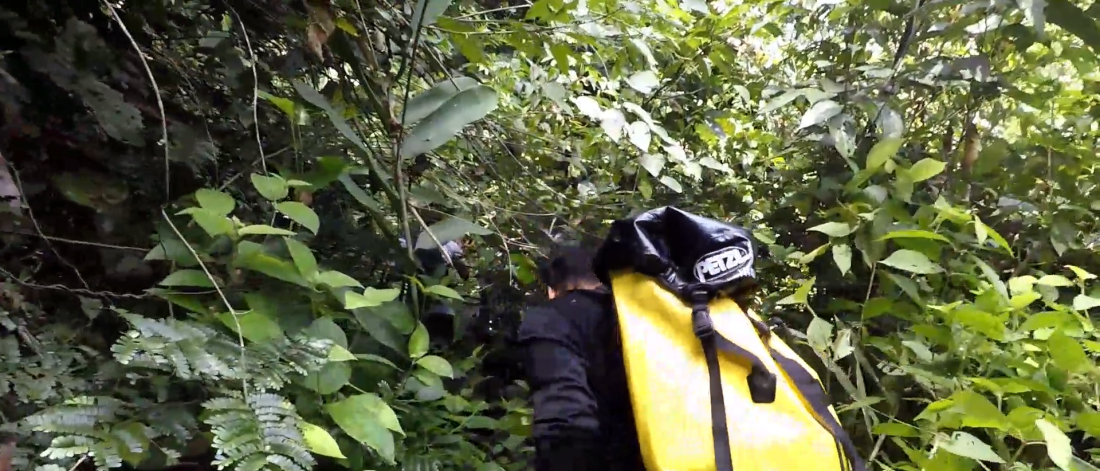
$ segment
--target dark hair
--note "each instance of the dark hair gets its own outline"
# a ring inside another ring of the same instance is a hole
[[[566,243],[557,245],[546,259],[539,265],[539,279],[548,287],[558,292],[562,292],[581,287],[602,284],[596,275],[593,267],[593,263],[598,245],[593,243]]]

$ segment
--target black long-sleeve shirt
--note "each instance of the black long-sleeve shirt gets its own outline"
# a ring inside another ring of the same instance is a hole
[[[565,293],[544,306],[528,309],[517,338],[524,348],[524,364],[531,389],[534,411],[533,435],[536,449],[536,471],[644,471],[638,444],[618,335],[612,297],[607,291],[578,290]]]

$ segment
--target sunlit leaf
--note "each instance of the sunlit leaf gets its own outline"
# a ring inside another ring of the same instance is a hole
[[[308,229],[315,234],[318,232],[320,223],[319,217],[313,210],[304,204],[297,201],[285,201],[277,204],[276,209],[295,222]]]
[[[483,85],[461,91],[441,105],[416,125],[402,140],[400,154],[407,159],[433,150],[451,140],[466,126],[483,118],[496,109],[498,105],[497,91]]]
[[[304,422],[299,422],[305,443],[311,452],[319,455],[332,457],[340,459],[346,459],[335,440],[327,431],[320,427],[310,423]]]
[[[935,264],[922,253],[907,249],[900,249],[878,263],[901,270],[921,274],[932,274],[944,271],[941,267]]]

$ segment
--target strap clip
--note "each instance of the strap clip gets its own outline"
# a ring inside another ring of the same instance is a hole
[[[754,364],[748,377],[748,384],[751,398],[754,403],[765,404],[774,402],[776,398],[777,382],[777,378],[775,374],[770,372],[762,365],[758,364]]]
[[[691,297],[693,305],[692,308],[692,316],[693,330],[698,339],[705,339],[711,336],[715,333],[714,325],[710,315],[708,303],[709,297],[705,291],[701,290],[697,290],[692,293]]]

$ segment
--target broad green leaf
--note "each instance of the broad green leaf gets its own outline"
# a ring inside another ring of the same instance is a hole
[[[379,454],[390,463],[394,463],[394,439],[390,431],[403,434],[400,424],[393,410],[381,398],[374,394],[367,393],[348,397],[338,402],[326,404],[325,410],[338,426],[352,438],[366,445]]]
[[[1074,324],[1078,321],[1071,313],[1059,311],[1048,311],[1034,314],[1030,316],[1019,326],[1018,330],[1026,332],[1050,328],[1060,328]]]
[[[293,236],[297,233],[285,229],[277,228],[268,225],[258,224],[256,225],[250,225],[238,229],[238,234],[242,236],[249,235],[265,235],[288,236]]]
[[[1037,280],[1035,284],[1056,287],[1069,287],[1074,286],[1074,283],[1066,277],[1061,275],[1045,275]]]
[[[1080,39],[1091,48],[1094,54],[1100,54],[1100,26],[1097,21],[1087,14],[1079,7],[1069,0],[1048,0],[1045,12],[1048,21],[1059,26]]]
[[[321,395],[325,395],[334,394],[340,391],[350,380],[352,371],[351,367],[346,362],[328,362],[322,366],[319,370],[309,372],[301,381],[306,387]]]
[[[913,164],[909,171],[909,176],[912,180],[915,183],[927,180],[943,172],[946,166],[944,162],[930,158],[925,158]]]
[[[974,221],[976,227],[976,231],[980,230],[982,234],[985,234],[992,238],[997,245],[998,246],[1004,249],[1012,256],[1013,252],[1007,241],[997,232],[987,225],[984,224],[976,215]]]
[[[1080,311],[1086,311],[1096,307],[1100,307],[1100,299],[1079,293],[1073,300],[1073,309]]]
[[[807,230],[820,232],[830,236],[831,237],[844,237],[849,235],[852,233],[852,229],[847,223],[833,222],[828,222],[810,228]]]
[[[990,446],[978,438],[965,432],[955,432],[950,438],[939,443],[939,447],[948,452],[956,455],[976,460],[997,463],[1004,463],[1005,461],[998,455],[993,450]]]
[[[899,422],[892,422],[888,423],[881,423],[873,427],[872,432],[877,435],[882,435],[902,437],[917,437],[920,435],[920,431],[915,427]]]
[[[1024,308],[1036,301],[1042,298],[1042,295],[1036,292],[1031,291],[1012,296],[1010,300],[1010,306],[1015,310],[1019,310]]]
[[[677,193],[682,193],[683,190],[679,182],[674,178],[668,175],[664,175],[659,178],[659,181],[664,185],[672,190]]]
[[[912,238],[938,240],[945,242],[950,242],[947,238],[940,234],[923,230],[899,230],[895,231],[891,231],[876,240],[881,241],[899,238]]]
[[[214,284],[206,274],[202,270],[187,269],[175,271],[162,280],[158,285],[171,287],[182,286],[209,288],[213,288]]]
[[[430,338],[426,328],[423,324],[419,323],[411,335],[408,344],[408,352],[410,357],[415,359],[424,356],[427,352]]]
[[[589,118],[597,121],[601,119],[603,111],[598,102],[593,98],[589,96],[579,96],[572,100],[580,112]]]
[[[827,321],[814,315],[806,331],[807,341],[811,347],[821,352],[827,352],[832,339],[833,325]]]
[[[218,318],[223,324],[234,332],[238,332],[237,323],[241,324],[239,332],[243,338],[253,342],[262,342],[283,336],[283,330],[277,322],[262,313],[254,311],[248,311],[246,312],[237,312],[235,317],[232,313],[227,312],[219,313]]]
[[[316,213],[310,208],[301,202],[293,201],[285,201],[277,204],[276,209],[295,222],[308,229],[316,235],[318,231],[320,222]]]
[[[635,121],[626,128],[629,140],[633,144],[642,152],[647,152],[650,146],[652,138],[649,125],[641,121]]]
[[[441,297],[459,300],[464,298],[452,288],[442,285],[433,285],[424,289],[425,294]]]
[[[639,163],[648,173],[654,177],[659,177],[666,163],[666,158],[660,154],[643,154],[639,159]]]
[[[921,361],[930,362],[934,359],[934,355],[927,345],[915,340],[902,341],[902,345],[908,347]]]
[[[442,80],[428,90],[422,92],[411,98],[402,111],[403,122],[406,126],[414,124],[425,118],[461,91],[473,88],[480,84],[470,77],[460,76]],[[451,0],[434,0],[430,3],[442,3],[444,10]]]
[[[800,286],[790,295],[778,301],[777,304],[781,305],[792,304],[806,304],[807,302],[809,293],[813,286],[817,278],[812,278],[807,280],[800,282]]]
[[[290,237],[285,237],[284,239],[290,254],[300,274],[307,279],[312,278],[317,271],[318,265],[315,257],[310,248],[301,242]]]
[[[811,263],[818,257],[826,251],[831,245],[829,242],[820,246],[814,250],[807,254],[802,255],[798,260],[800,264],[807,265]]]
[[[489,235],[494,233],[491,230],[462,218],[450,216],[445,219],[429,227],[428,231],[424,231],[419,234],[416,241],[415,249],[420,250],[437,248],[432,236],[442,244],[459,239],[469,234],[480,235]]]
[[[333,345],[329,352],[327,359],[332,362],[336,362],[353,361],[357,359],[357,357],[344,347],[337,345]]]
[[[955,322],[968,327],[989,337],[995,340],[1003,340],[1005,327],[1004,321],[999,318],[972,305],[965,305],[956,309],[951,312],[952,318]]]
[[[253,185],[257,191],[265,198],[271,201],[277,201],[286,198],[289,192],[289,186],[286,180],[277,175],[267,176],[254,173],[250,176]]]
[[[191,212],[190,215],[195,222],[211,237],[232,234],[235,229],[233,221],[227,217],[210,210],[195,208],[196,210]]]
[[[362,284],[353,278],[339,271],[321,271],[314,277],[314,281],[318,283],[324,284],[332,288],[347,287],[362,287]]]
[[[1083,413],[1079,413],[1076,417],[1076,427],[1092,436],[1100,436],[1100,412],[1085,412]]]
[[[901,270],[919,274],[932,274],[941,272],[943,269],[929,260],[927,256],[917,251],[906,249],[901,249],[896,251],[878,263]]]
[[[184,243],[177,239],[165,239],[156,246],[145,255],[144,260],[148,261],[157,260],[169,260],[178,264],[183,267],[189,267],[198,265],[198,261],[188,249]]]
[[[992,428],[1002,430],[1009,428],[1009,420],[996,406],[980,393],[969,390],[961,390],[950,396],[953,404],[950,410],[957,413],[961,416],[963,426],[977,428]]]
[[[613,142],[618,143],[627,124],[626,118],[622,111],[614,108],[610,108],[603,111],[600,118],[600,124],[601,128]]]
[[[238,256],[234,261],[235,265],[239,267],[265,274],[270,277],[305,287],[311,287],[307,280],[299,273],[295,265],[290,262],[271,256],[260,251],[246,252],[239,249]],[[239,245],[244,247],[244,241]]]
[[[865,321],[889,312],[893,307],[893,299],[882,297],[876,297],[868,300],[864,305],[861,315],[861,319]]]
[[[399,154],[404,158],[411,158],[432,151],[454,138],[465,126],[483,118],[498,107],[498,97],[496,91],[484,85],[480,85],[458,93],[421,121],[403,138]]]
[[[1083,281],[1093,279],[1097,277],[1097,276],[1079,267],[1072,265],[1066,265],[1066,267],[1073,271],[1078,279]]]
[[[415,32],[435,23],[438,18],[443,14],[452,3],[452,0],[418,0],[413,9],[413,15],[410,23],[410,31]]]
[[[660,82],[658,76],[652,71],[647,70],[635,73],[627,79],[627,84],[632,88],[643,94],[647,95],[653,92],[655,88],[659,86]]]
[[[831,100],[822,100],[817,102],[802,116],[798,129],[802,129],[819,124],[839,114],[844,109],[841,105]]]
[[[881,167],[890,159],[895,155],[902,145],[903,140],[899,138],[885,138],[875,144],[868,153],[866,165],[866,170],[874,171]]]
[[[303,421],[299,421],[305,444],[311,452],[318,455],[327,456],[340,459],[348,459],[342,453],[335,439],[324,429],[316,425]]]
[[[842,275],[846,275],[849,271],[851,267],[852,255],[852,249],[846,244],[837,244],[832,247],[832,253],[834,261],[836,264]]]
[[[1054,331],[1047,340],[1047,348],[1052,359],[1056,365],[1070,372],[1082,372],[1090,368],[1091,361],[1082,347],[1076,340],[1066,335],[1061,331]]]
[[[221,216],[227,215],[235,209],[236,201],[228,194],[218,191],[203,188],[196,191],[195,196],[198,202],[201,207]]]
[[[439,376],[443,377],[452,378],[454,374],[451,364],[441,357],[433,355],[428,355],[417,359],[416,364]]]
[[[393,288],[389,289],[378,289],[371,287],[367,287],[362,294],[350,290],[344,293],[344,304],[346,309],[353,309],[375,307],[394,300],[400,295],[400,289]]]
[[[1069,438],[1055,425],[1044,419],[1037,419],[1035,424],[1042,434],[1047,447],[1048,456],[1062,471],[1076,471],[1071,460],[1073,454]]]
[[[332,341],[337,345],[346,348],[348,345],[347,336],[343,329],[338,325],[329,317],[320,317],[313,321],[303,332],[306,336],[313,338],[327,339]]]
[[[789,90],[776,98],[772,99],[768,104],[761,109],[759,113],[761,115],[770,113],[790,103],[804,94],[802,90]]]

